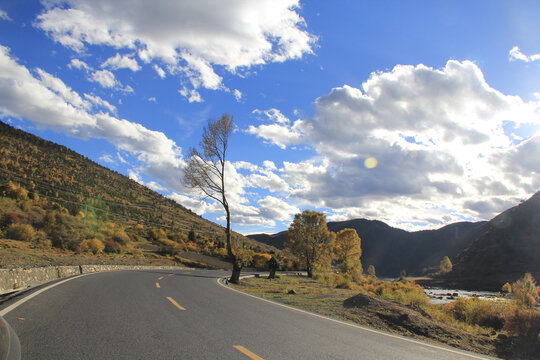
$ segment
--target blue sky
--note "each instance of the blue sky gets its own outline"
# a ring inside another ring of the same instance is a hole
[[[233,214],[233,229],[243,233],[272,233],[286,229],[295,213],[308,208],[324,211],[330,221],[362,217],[380,220],[408,230],[437,228],[456,221],[488,219],[540,190],[540,42],[539,3],[531,1],[459,1],[455,2],[242,0],[218,1],[129,1],[125,0],[15,1],[0,0],[0,116],[5,122],[68,147],[171,198],[211,220],[224,224],[223,210],[216,204],[204,201],[183,185],[183,171],[189,147],[198,145],[206,120],[227,113],[234,115],[236,130],[232,136],[228,168],[228,194]]]

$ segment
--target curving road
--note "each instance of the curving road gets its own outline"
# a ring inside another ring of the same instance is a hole
[[[437,359],[488,359],[483,356],[428,344],[345,324],[297,311],[236,292],[217,283],[217,279],[227,273],[205,270],[186,270],[173,272],[151,271],[125,271],[100,273],[77,277],[49,289],[15,307],[4,304],[0,312],[18,334],[21,343],[23,359],[266,359]]]

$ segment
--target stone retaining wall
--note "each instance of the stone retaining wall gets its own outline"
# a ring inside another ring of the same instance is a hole
[[[128,270],[174,270],[183,269],[183,267],[140,266],[120,265],[82,265],[80,266],[54,266],[25,269],[21,268],[13,269],[0,269],[0,295],[24,289],[25,288],[38,285],[62,278],[80,274],[105,271]]]

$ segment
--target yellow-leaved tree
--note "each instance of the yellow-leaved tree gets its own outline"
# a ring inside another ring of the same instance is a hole
[[[313,277],[314,270],[319,270],[321,271],[328,270],[331,264],[332,257],[333,245],[335,238],[335,233],[328,231],[325,214],[318,212],[309,210],[305,210],[300,214],[296,214],[295,217],[288,230],[286,247],[296,256],[305,267],[309,278]]]
[[[347,273],[354,269],[358,269],[361,271],[362,266],[360,260],[362,252],[361,247],[361,240],[355,229],[348,228],[338,231],[336,236],[336,240],[334,248],[335,259],[341,261],[340,266],[340,271],[343,273]]]

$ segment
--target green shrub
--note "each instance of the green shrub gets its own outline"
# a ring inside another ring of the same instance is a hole
[[[6,237],[12,239],[22,241],[32,241],[35,239],[36,233],[35,229],[29,224],[13,223],[7,228],[6,233]]]

